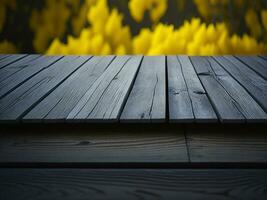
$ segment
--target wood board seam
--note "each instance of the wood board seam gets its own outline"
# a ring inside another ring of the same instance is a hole
[[[265,106],[261,104],[263,103],[260,103],[258,99],[256,98],[255,97],[244,85],[244,84],[241,83],[230,71],[225,68],[221,62],[219,62],[216,58],[215,59],[213,55],[212,57],[226,72],[241,86],[254,100],[266,113],[267,111],[264,107]],[[234,65],[236,64],[233,63],[229,60],[225,58],[222,59],[225,59],[230,63]],[[264,78],[263,80],[265,80]]]
[[[241,62],[246,66],[252,70],[258,75],[264,79],[265,80],[267,80],[267,78],[265,77],[260,73],[245,62],[237,56],[236,55],[232,56]]]
[[[88,56],[90,57],[83,62],[74,70],[63,79],[49,91],[38,100],[34,103],[27,109],[18,117],[19,121],[22,121],[23,117],[27,115],[32,109],[33,108],[38,104],[46,97],[51,93],[60,85],[66,80],[76,71],[83,66],[86,62],[92,58],[92,56]]]
[[[9,65],[14,63],[28,56],[30,54],[25,54],[25,55],[19,58],[18,58],[11,62],[5,65],[0,67],[0,69],[2,69]],[[6,58],[10,57],[9,55],[8,57],[4,57]]]
[[[48,68],[63,58],[65,56],[62,56],[60,57],[45,67],[36,72],[24,80],[22,81],[14,87],[6,92],[2,95],[1,94],[0,99],[4,98],[6,96],[20,86],[24,83],[31,79],[33,77],[38,74],[44,70]]]

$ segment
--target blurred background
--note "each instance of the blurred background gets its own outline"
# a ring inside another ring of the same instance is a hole
[[[267,54],[267,0],[128,0],[11,0],[0,0],[0,53],[34,53],[57,54],[91,54],[95,55],[118,54],[141,54],[148,55],[171,54],[204,55],[237,54]]]

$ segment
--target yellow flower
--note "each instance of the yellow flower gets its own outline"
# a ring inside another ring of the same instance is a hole
[[[167,9],[167,0],[130,0],[128,4],[129,9],[132,16],[137,22],[141,22],[143,20],[144,14],[147,10],[149,12],[150,18],[153,22],[157,22],[165,13]]]
[[[77,37],[68,36],[67,44],[63,44],[58,41],[53,42],[47,53],[54,53],[55,48],[62,48],[66,54],[88,54],[99,55],[115,53],[118,54],[123,54],[130,53],[131,49],[131,36],[129,27],[123,26],[122,22],[123,18],[123,15],[119,13],[117,9],[110,10],[107,4],[107,0],[99,0],[94,5],[90,7],[87,14],[87,18],[91,26],[82,30],[80,35]]]
[[[136,54],[146,54],[148,51],[150,47],[151,43],[151,39],[152,35],[150,30],[145,28],[141,30],[140,34],[133,39],[133,53]]]
[[[140,34],[135,37],[133,41],[133,49],[135,54],[156,55],[163,54],[177,54],[200,55],[209,55],[232,54],[253,54],[257,53],[260,54],[266,53],[266,47],[263,43],[259,43],[253,38],[246,35],[242,37],[235,35],[231,37],[229,33],[225,24],[221,23],[215,25],[211,24],[207,25],[205,23],[201,23],[200,20],[195,18],[189,22],[187,21],[179,28],[175,30],[173,26],[160,24],[158,25],[151,31],[147,29],[141,31]]]
[[[70,15],[70,11],[68,8],[68,1],[60,0],[56,1],[52,0],[47,0],[45,8],[40,12],[36,10],[33,11],[30,21],[30,26],[35,33],[35,35],[33,45],[36,51],[40,53],[45,51],[47,48],[51,39],[63,36],[64,33],[66,28],[65,25]]]
[[[54,40],[47,52],[50,54],[89,54],[98,55],[115,54],[119,55],[126,54],[139,54],[150,55],[173,54],[204,55],[237,54],[262,54],[267,52],[267,45],[257,41],[254,37],[247,35],[240,36],[238,35],[231,35],[225,23],[208,24],[203,22],[198,18],[194,18],[189,21],[185,21],[183,25],[177,28],[172,25],[168,25],[160,23],[154,24],[153,28],[142,28],[140,32],[132,38],[130,28],[123,24],[123,14],[116,9],[110,9],[106,0],[99,0],[88,9],[86,15],[89,23],[89,27],[83,28],[77,36],[67,36],[67,43],[63,43],[58,39]],[[140,1],[140,8],[148,11],[153,14],[150,8],[146,3],[153,0]],[[229,1],[209,0],[210,5],[225,4]],[[141,11],[135,10],[141,20],[143,15]],[[264,22],[266,15],[262,10],[262,21]],[[251,24],[253,20],[253,13],[248,20]],[[133,0],[129,4],[131,8],[134,1]],[[154,2],[162,2],[164,1],[152,1]],[[159,7],[158,10],[163,9]]]

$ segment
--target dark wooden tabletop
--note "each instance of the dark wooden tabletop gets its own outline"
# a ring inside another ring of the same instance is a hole
[[[265,200],[267,195],[267,58],[263,56],[226,56],[204,57],[172,56],[50,56],[26,55],[0,55],[0,200],[41,199],[154,199],[261,199]]]
[[[55,56],[30,55],[0,55],[0,123],[16,122],[89,122],[93,123],[98,122],[138,122],[169,122],[176,123],[195,122],[236,123],[267,122],[267,62],[266,57],[254,56],[225,56],[203,57],[173,56]]]

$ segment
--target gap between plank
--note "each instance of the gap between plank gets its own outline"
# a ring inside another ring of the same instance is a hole
[[[45,98],[50,94],[60,85],[66,80],[75,72],[82,67],[85,63],[89,61],[93,56],[89,56],[88,59],[87,59],[83,62],[82,62],[80,66],[79,66],[68,75],[61,81],[56,85],[49,91],[45,94],[38,100],[34,103],[26,110],[18,117],[19,121],[22,121],[23,117],[27,115],[32,109],[33,108],[38,104]]]

